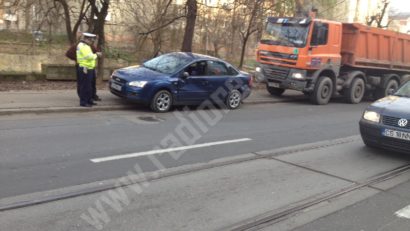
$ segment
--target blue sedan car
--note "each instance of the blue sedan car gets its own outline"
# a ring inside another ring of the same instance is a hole
[[[247,73],[240,71],[230,64],[217,58],[191,53],[177,52],[163,55],[150,60],[146,62],[140,67],[129,67],[117,70],[113,73],[109,82],[110,91],[114,94],[125,99],[149,105],[154,112],[166,112],[170,110],[173,105],[198,105],[202,103],[207,102],[214,104],[223,104],[230,109],[237,109],[241,104],[242,100],[249,96],[251,91],[251,76]]]
[[[363,141],[367,146],[376,147],[408,153],[410,153],[410,81],[404,85],[394,94],[378,101],[369,106],[364,113],[360,123],[360,130]]]

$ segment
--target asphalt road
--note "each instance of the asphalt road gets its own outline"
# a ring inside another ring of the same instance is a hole
[[[408,230],[410,223],[409,200],[408,193],[410,174],[408,167],[410,160],[408,156],[365,148],[357,135],[323,144],[309,144],[310,148],[293,147],[287,152],[278,153],[260,152],[252,154],[263,158],[167,177],[134,187],[127,187],[49,203],[0,212],[0,230],[12,231],[29,230],[37,231],[48,230],[62,231],[107,230],[125,231],[134,230],[166,230],[170,231],[201,230],[255,230],[259,229],[268,231],[303,230],[343,230],[356,231],[395,230],[399,231]],[[407,170],[391,178],[384,176],[393,170],[401,169],[406,166]],[[262,220],[262,226],[247,226]],[[384,181],[374,181],[382,177]]]
[[[358,134],[358,121],[367,104],[352,105],[336,102],[326,106],[313,106],[306,102],[252,105],[245,105],[239,110],[234,111],[212,110],[202,111],[192,110],[178,116],[174,113],[156,114],[138,109],[134,111],[100,112],[68,114],[18,115],[0,117],[0,198],[14,196],[120,177],[125,175],[136,163],[146,172],[198,163],[205,163],[215,159],[306,143],[339,138]],[[174,146],[184,146],[188,149],[173,155],[166,153],[145,153],[154,149],[169,148]],[[114,159],[120,155],[133,153],[136,157],[123,159]],[[92,160],[112,156],[113,160],[96,163]],[[198,147],[191,145],[195,144],[205,144]],[[169,137],[177,137],[177,142]],[[198,119],[192,119],[192,114]]]
[[[313,106],[306,102],[246,105],[236,111],[215,110],[178,112],[156,114],[140,109],[128,111],[6,116],[0,117],[0,206],[56,193],[63,195],[71,190],[79,191],[93,182],[125,176],[138,165],[145,172],[217,162],[226,163],[208,168],[165,177],[152,181],[62,200],[10,210],[0,211],[0,230],[118,230],[250,230],[278,231],[291,230],[299,231],[340,230],[407,230],[410,224],[410,199],[408,195],[410,172],[410,157],[392,152],[366,148],[358,135],[358,121],[367,104],[352,105],[336,102],[326,106]],[[225,161],[237,158],[236,162]]]
[[[409,197],[410,181],[403,184],[377,194],[364,200],[321,218],[310,223],[293,230],[296,231],[334,231],[357,230],[369,231],[373,230],[378,231],[400,231],[409,230],[410,222],[410,195]],[[273,227],[270,227],[265,230],[277,230]]]

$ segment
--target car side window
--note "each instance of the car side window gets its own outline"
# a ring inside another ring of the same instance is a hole
[[[206,74],[206,69],[207,65],[206,61],[199,61],[201,62],[196,62],[192,64],[185,69],[185,73],[186,72],[191,76],[205,76]]]
[[[229,72],[225,64],[217,61],[208,61],[207,64],[207,75],[210,76],[224,76],[229,75]]]
[[[232,67],[230,66],[228,69],[228,74],[232,76],[235,76],[239,74],[238,71],[237,71]]]

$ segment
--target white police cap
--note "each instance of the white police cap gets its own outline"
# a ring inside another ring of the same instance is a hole
[[[92,38],[96,38],[97,35],[90,33],[83,33],[84,38],[85,37]]]

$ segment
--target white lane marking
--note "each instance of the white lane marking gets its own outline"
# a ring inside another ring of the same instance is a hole
[[[410,205],[406,207],[400,210],[399,210],[396,212],[395,213],[396,216],[402,218],[410,219]]]
[[[116,160],[129,158],[133,158],[143,156],[158,154],[170,152],[181,151],[200,148],[214,146],[233,143],[236,143],[249,141],[253,140],[249,138],[244,138],[242,139],[230,140],[215,142],[206,143],[187,146],[184,146],[173,148],[154,150],[144,152],[134,153],[119,155],[105,157],[99,158],[90,159],[91,162],[96,163],[111,161]]]

